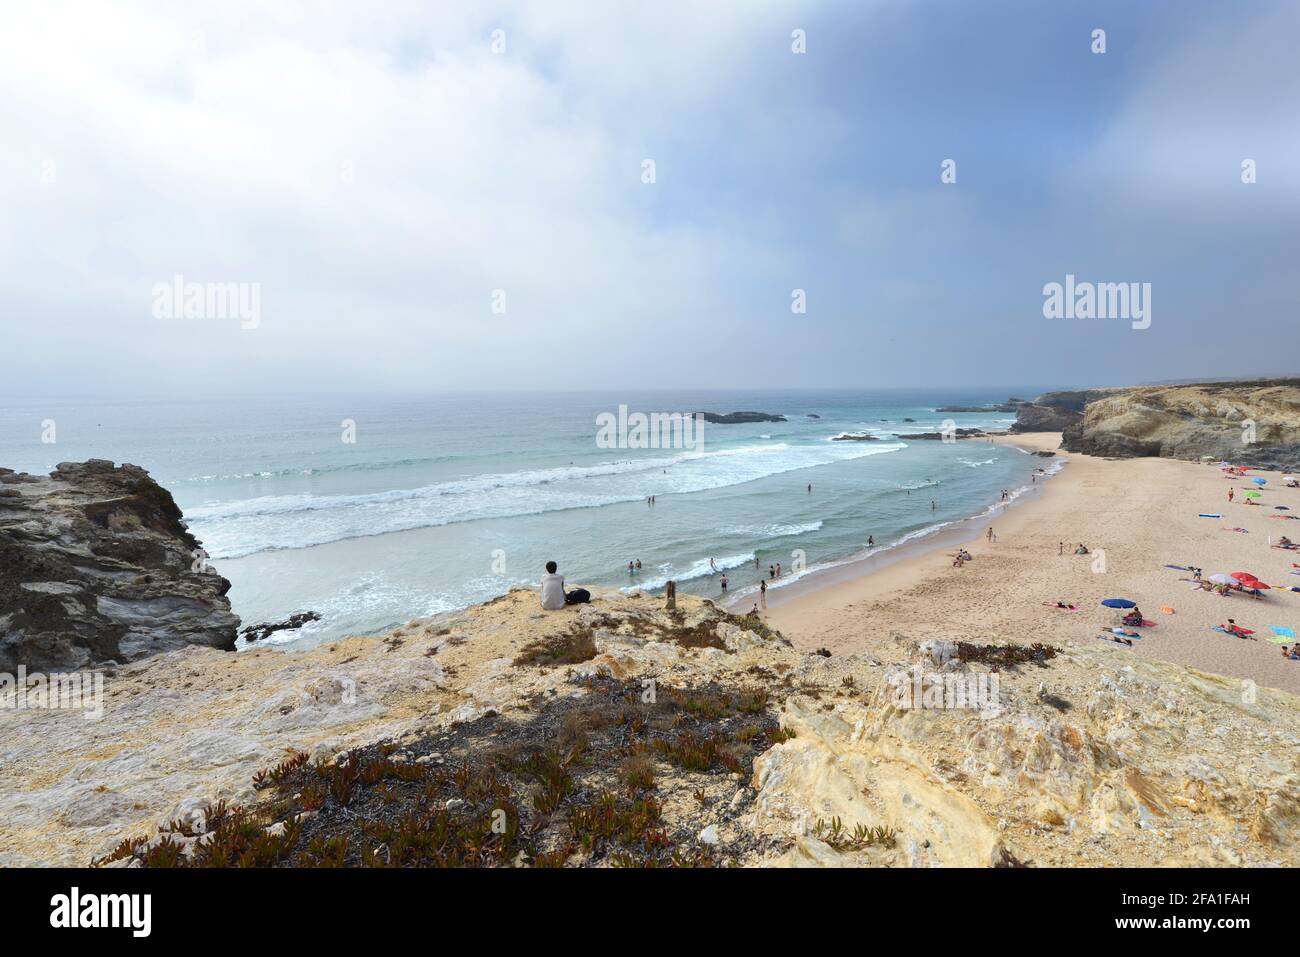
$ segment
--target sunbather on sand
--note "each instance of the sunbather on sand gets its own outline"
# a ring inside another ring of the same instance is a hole
[[[1236,624],[1234,620],[1229,618],[1226,624],[1218,626],[1225,632],[1240,638],[1254,640],[1253,632]]]
[[[1126,637],[1115,635],[1101,635],[1097,637],[1102,640],[1103,640],[1132,647],[1132,640]]]

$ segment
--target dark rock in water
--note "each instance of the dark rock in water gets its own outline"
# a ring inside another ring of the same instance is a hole
[[[902,421],[905,423],[914,423],[916,420],[913,418],[907,418],[905,417]]]
[[[899,434],[898,439],[921,440],[942,440],[944,433],[940,432],[927,432],[925,433]],[[983,436],[989,434],[978,428],[958,428],[953,431],[954,437],[959,439]]]
[[[0,470],[0,671],[14,672],[20,664],[33,671],[69,670],[113,661],[125,663],[194,643],[233,651],[239,622],[226,596],[231,584],[209,567],[198,542],[187,529],[172,496],[137,466],[94,459],[81,463],[61,463],[48,478]]]
[[[321,620],[321,615],[313,610],[294,614],[284,621],[276,623],[264,623],[247,626],[239,633],[250,643],[263,639],[276,632],[287,630],[296,630],[309,622]]]
[[[968,413],[1015,412],[1024,401],[1016,398],[1010,398],[1007,402],[977,406],[967,406],[955,405],[938,407],[935,411],[939,413]]]
[[[1034,450],[1031,454],[1041,457],[1055,457],[1055,453],[1049,450]]]
[[[879,441],[878,437],[864,432],[856,432],[854,433],[842,433],[832,437],[831,441]]]
[[[741,411],[723,414],[708,412],[699,412],[694,414],[703,416],[705,422],[712,424],[735,424],[769,422],[783,422],[787,421],[785,416],[749,411]]]
[[[812,413],[807,413],[806,416],[813,419],[821,419],[820,415]]]

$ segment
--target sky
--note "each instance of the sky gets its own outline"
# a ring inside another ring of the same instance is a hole
[[[1299,372],[1300,78],[1294,55],[1300,5],[1286,0],[1100,2],[656,1],[225,3],[48,3],[0,5],[0,394],[195,397],[276,392],[543,389],[979,386],[1040,381],[1067,387]],[[1119,319],[1046,318],[1044,287],[1072,275],[1080,282],[1150,284],[1150,327]],[[223,312],[216,301],[169,316],[161,297],[178,279],[201,290],[233,283],[256,314]]]

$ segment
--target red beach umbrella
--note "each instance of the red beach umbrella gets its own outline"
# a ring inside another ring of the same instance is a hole
[[[1231,573],[1231,577],[1241,582],[1254,581],[1258,579],[1252,573],[1241,571],[1235,572]]]

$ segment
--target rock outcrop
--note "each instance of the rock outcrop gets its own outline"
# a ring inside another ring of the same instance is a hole
[[[1087,405],[1099,399],[1126,391],[1122,389],[1096,389],[1092,390],[1070,390],[1045,393],[1030,402],[1022,402],[1016,407],[1017,419],[1010,429],[1011,433],[1062,431],[1078,423],[1082,418]]]
[[[112,662],[125,663],[192,644],[233,651],[239,622],[225,596],[231,585],[207,566],[198,541],[187,530],[172,496],[137,466],[92,459],[83,463],[62,463],[46,478],[0,468],[0,672],[15,672],[20,664],[30,671],[61,671]]]
[[[705,422],[712,424],[774,423],[787,421],[785,415],[764,413],[751,411],[739,411],[728,413],[698,412],[693,414],[702,416]]]
[[[935,409],[936,413],[985,413],[998,412],[1005,413],[1017,411],[1020,405],[1025,404],[1025,400],[1012,397],[1004,403],[998,403],[979,406],[953,405],[942,406]],[[910,418],[903,421],[912,421]]]
[[[1192,460],[1205,456],[1284,471],[1300,468],[1300,379],[1225,382],[1137,388],[1101,397],[1089,403],[1081,419],[1063,430],[1063,447],[1068,450],[1109,457],[1157,456]]]
[[[1083,641],[1045,650],[883,636],[869,653],[828,657],[794,648],[758,620],[727,615],[706,601],[682,594],[673,613],[657,598],[598,591],[591,604],[542,613],[535,592],[521,589],[465,611],[419,620],[383,636],[348,639],[302,653],[255,649],[232,656],[190,646],[115,670],[105,683],[102,721],[67,712],[0,709],[0,864],[84,864],[130,838],[147,839],[168,821],[198,822],[218,800],[258,809],[268,834],[290,836],[267,852],[296,863],[312,844],[348,837],[350,862],[381,843],[357,829],[357,819],[396,820],[433,792],[441,826],[471,837],[493,807],[510,806],[529,842],[496,862],[583,865],[640,862],[646,853],[703,863],[836,866],[1134,866],[1294,866],[1300,862],[1300,698]],[[967,688],[966,706],[930,707],[929,691],[907,698],[919,674],[924,688]],[[653,833],[654,844],[624,843],[612,830]],[[148,844],[126,847],[120,865],[147,856]],[[197,827],[171,834],[192,853]],[[599,831],[598,806],[618,827]]]
[[[908,440],[931,440],[940,441],[944,439],[946,433],[940,432],[925,432],[922,433],[899,434],[896,438]],[[954,439],[976,438],[989,435],[985,431],[977,428],[956,428],[951,434]]]

